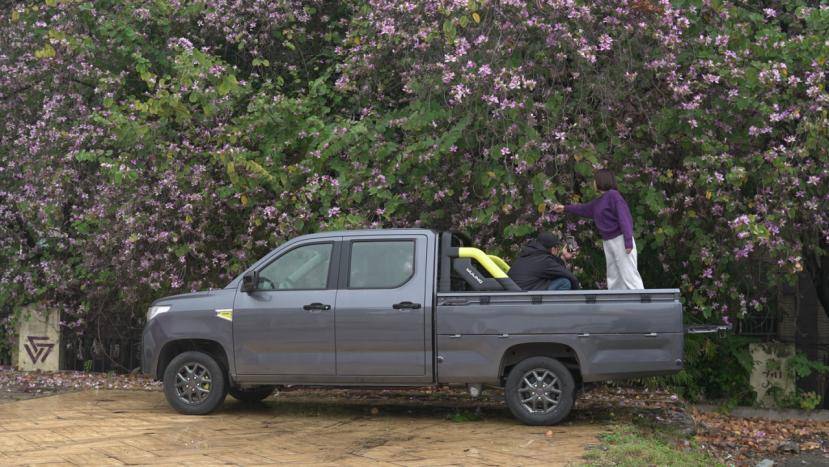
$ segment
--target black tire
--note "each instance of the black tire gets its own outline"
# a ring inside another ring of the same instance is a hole
[[[170,406],[182,414],[191,415],[203,415],[211,413],[221,405],[227,395],[228,389],[227,378],[224,370],[212,356],[206,353],[198,351],[188,351],[175,356],[165,369],[163,383],[165,396]]]
[[[505,387],[505,397],[507,405],[514,417],[525,424],[536,426],[557,424],[568,416],[574,404],[574,396],[575,384],[572,374],[560,361],[552,358],[539,356],[525,359],[514,366],[508,374]],[[528,381],[537,385],[527,384]]]
[[[271,395],[275,391],[275,386],[257,386],[259,387],[247,388],[229,387],[229,394],[239,401],[247,403],[254,403],[262,401]]]

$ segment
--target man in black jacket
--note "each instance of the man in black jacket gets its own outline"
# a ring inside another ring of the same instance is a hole
[[[509,277],[520,287],[525,290],[574,290],[579,288],[578,280],[567,268],[564,261],[559,255],[569,260],[572,256],[563,245],[559,236],[546,232],[542,232],[522,249],[518,257],[513,263],[508,273]]]

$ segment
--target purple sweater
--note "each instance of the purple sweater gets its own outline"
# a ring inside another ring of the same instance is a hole
[[[619,235],[623,235],[625,248],[633,248],[633,220],[628,206],[621,194],[616,190],[611,189],[605,192],[599,197],[585,204],[574,204],[565,206],[565,211],[584,217],[588,217],[594,220],[602,239],[607,240],[613,239]]]

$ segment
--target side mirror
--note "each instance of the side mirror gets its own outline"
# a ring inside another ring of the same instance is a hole
[[[253,292],[257,289],[258,281],[258,272],[254,271],[244,275],[242,278],[242,282],[240,290],[245,293]]]

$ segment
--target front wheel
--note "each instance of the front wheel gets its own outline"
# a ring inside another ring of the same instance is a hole
[[[229,390],[229,394],[236,399],[242,402],[251,403],[259,402],[267,398],[274,392],[275,388],[274,386],[258,386],[260,387],[246,388],[231,387]]]
[[[202,415],[210,413],[219,407],[227,395],[227,380],[223,369],[213,357],[208,354],[197,351],[187,351],[176,356],[165,369],[163,381],[165,397],[170,405],[180,413],[190,415]]]
[[[524,424],[531,425],[553,425],[559,423],[568,416],[574,404],[574,394],[575,384],[572,374],[560,361],[552,358],[539,356],[525,359],[514,366],[509,373],[505,387],[505,397],[507,405],[513,415]]]

